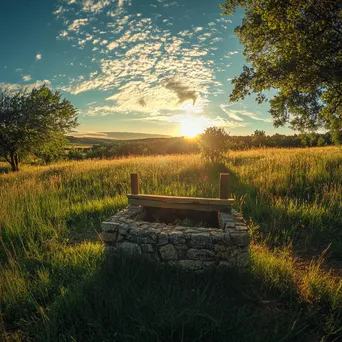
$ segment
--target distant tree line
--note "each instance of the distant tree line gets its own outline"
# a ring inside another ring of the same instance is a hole
[[[216,149],[221,150],[245,150],[253,148],[268,147],[292,148],[311,147],[320,147],[334,145],[332,138],[329,132],[324,134],[314,133],[310,133],[294,135],[285,135],[281,134],[267,135],[261,130],[256,130],[252,135],[244,136],[224,136],[213,128],[210,128],[208,132],[208,140],[199,139],[188,139],[183,137],[167,138],[153,138],[130,141],[115,141],[111,143],[96,144],[91,147],[85,148],[77,147],[79,148],[69,147],[63,158],[71,160],[94,159],[108,159],[118,157],[134,155],[158,155],[195,153],[204,152],[206,158],[213,161],[217,157]]]
[[[134,155],[156,155],[197,153],[199,150],[197,141],[194,139],[188,139],[181,137],[177,137],[175,138],[152,138],[128,141],[127,140],[121,141],[114,141],[111,143],[96,144],[89,148],[69,148],[65,156],[68,159],[74,160],[87,159],[103,159]]]

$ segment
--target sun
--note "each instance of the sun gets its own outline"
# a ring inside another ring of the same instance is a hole
[[[204,127],[201,122],[200,122],[194,118],[189,117],[185,117],[180,123],[180,132],[181,136],[184,136],[188,138],[193,138],[200,134],[204,131]]]

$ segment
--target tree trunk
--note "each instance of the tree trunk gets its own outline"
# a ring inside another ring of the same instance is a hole
[[[19,162],[17,154],[13,153],[11,153],[10,156],[10,164],[13,172],[18,172],[19,170]]]

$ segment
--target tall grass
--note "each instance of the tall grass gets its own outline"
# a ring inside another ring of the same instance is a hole
[[[25,166],[20,174],[1,174],[0,180],[0,332],[4,341],[40,340],[45,341],[112,340],[181,341],[263,341],[267,340],[282,341],[333,339],[342,337],[342,291],[340,279],[328,271],[321,255],[334,262],[342,258],[342,151],[338,146],[309,149],[264,149],[229,153],[224,164],[207,166],[198,155],[138,157],[98,161],[65,162],[39,167]],[[109,265],[104,262],[103,247],[97,234],[102,221],[127,205],[126,195],[129,191],[129,175],[132,171],[140,174],[142,192],[170,195],[214,197],[218,196],[218,174],[225,171],[231,173],[231,192],[236,201],[236,208],[242,211],[249,224],[253,238],[251,268],[243,272],[221,271],[200,275],[187,274],[176,270],[157,267],[146,260],[131,260],[122,256]],[[296,258],[299,254],[304,261],[299,264]]]

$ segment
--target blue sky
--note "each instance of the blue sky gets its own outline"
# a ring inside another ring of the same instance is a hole
[[[79,110],[79,132],[100,132],[121,131],[155,133],[174,135],[194,133],[212,125],[223,127],[233,135],[250,134],[257,129],[264,129],[268,134],[279,133],[292,133],[288,128],[274,129],[267,104],[258,105],[252,97],[233,104],[229,104],[229,95],[232,88],[231,79],[240,73],[245,62],[241,47],[233,30],[241,21],[243,11],[237,12],[233,17],[222,17],[218,0],[63,0],[58,2],[50,0],[18,0],[3,2],[0,14],[0,42],[2,49],[0,56],[0,86],[15,90],[25,87],[29,88],[45,83],[63,93]]]

